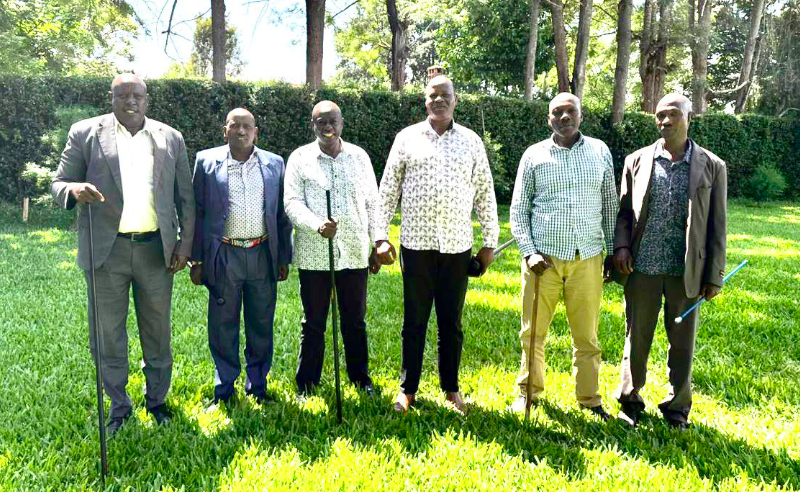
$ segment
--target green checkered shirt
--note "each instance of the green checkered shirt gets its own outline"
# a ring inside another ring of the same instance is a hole
[[[605,249],[609,255],[613,250],[613,235],[618,206],[618,201],[611,154],[606,144],[599,140],[581,135],[578,141],[569,149],[558,146],[551,137],[528,148],[521,160],[517,175],[510,212],[511,230],[523,258],[538,252],[564,260],[573,260],[577,251],[582,258],[590,258],[599,254]]]

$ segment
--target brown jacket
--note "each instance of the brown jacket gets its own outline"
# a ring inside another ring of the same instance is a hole
[[[689,213],[687,221],[684,282],[687,298],[697,297],[703,284],[709,283],[722,287],[725,267],[727,224],[727,173],[725,163],[717,156],[694,143],[691,161],[688,195],[689,201]],[[635,259],[644,232],[648,214],[649,191],[656,144],[638,150],[626,157],[621,184],[620,206],[615,229],[614,250],[627,246]],[[615,271],[615,279],[624,285],[628,277]]]

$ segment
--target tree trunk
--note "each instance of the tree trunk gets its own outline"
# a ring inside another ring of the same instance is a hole
[[[225,70],[226,66],[225,37],[226,30],[225,21],[225,0],[211,0],[212,39],[212,81],[220,83],[225,82],[226,78]]]
[[[533,97],[533,88],[535,76],[535,64],[537,51],[538,33],[538,20],[540,8],[540,0],[531,0],[530,13],[530,22],[529,39],[525,67],[524,87],[526,100],[531,101]]]
[[[752,81],[753,65],[753,60],[757,41],[760,31],[761,20],[764,12],[765,0],[753,0],[750,16],[750,28],[748,38],[746,42],[742,66],[737,86],[743,86],[737,91],[734,112],[738,114],[744,110]]]
[[[570,83],[568,57],[566,43],[566,35],[562,0],[552,0],[549,2],[551,10],[553,25],[558,87],[558,92],[570,92]]]
[[[666,58],[669,40],[668,34],[671,22],[671,5],[673,0],[661,0],[657,5],[656,0],[646,0],[644,16],[644,23],[640,45],[640,75],[642,82],[642,111],[653,113],[662,94],[667,71]]]
[[[392,91],[402,91],[405,85],[405,74],[407,55],[407,36],[408,22],[400,20],[396,4],[396,0],[386,0],[389,25],[392,33],[391,62],[392,71],[391,75],[392,87]]]
[[[324,32],[325,10],[325,0],[305,0],[307,25],[306,74],[306,84],[313,90],[318,90],[322,84],[322,71]]]
[[[617,52],[614,87],[612,106],[612,123],[614,124],[622,122],[624,115],[627,82],[631,48],[632,34],[631,30],[632,0],[619,0],[618,7],[618,15],[616,39],[617,45]]]
[[[689,32],[694,34],[689,38],[691,47],[693,72],[692,85],[692,95],[693,111],[697,114],[703,113],[707,110],[706,95],[708,64],[707,60],[709,47],[712,0],[689,0]]]
[[[592,11],[592,0],[581,0],[580,8],[578,34],[577,35],[573,74],[571,85],[572,93],[576,95],[578,98],[582,98],[586,77],[586,66],[591,29]]]

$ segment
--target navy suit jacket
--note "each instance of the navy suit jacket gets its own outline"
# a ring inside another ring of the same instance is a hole
[[[229,210],[228,170],[225,164],[230,148],[226,145],[220,147],[204,150],[197,154],[193,178],[193,184],[197,208],[197,220],[193,245],[192,260],[203,261],[207,283],[215,286],[221,272],[218,254]],[[286,266],[291,262],[292,254],[291,233],[292,225],[284,210],[283,195],[285,164],[280,156],[255,147],[255,151],[259,160],[264,183],[264,221],[268,236],[268,245],[272,260],[270,267],[273,280],[278,278],[277,266]]]

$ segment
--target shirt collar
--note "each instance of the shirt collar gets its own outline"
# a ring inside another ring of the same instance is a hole
[[[557,148],[557,149],[570,150],[577,148],[583,145],[585,141],[584,137],[582,132],[578,132],[579,138],[572,147],[568,148],[560,146],[555,140],[555,133],[552,133],[550,139],[551,146]]]
[[[671,162],[671,158],[669,153],[665,150],[664,143],[664,138],[658,140],[654,154],[654,158],[659,159],[659,158],[667,160]],[[682,160],[675,163],[682,163],[690,164],[693,152],[693,147],[694,145],[692,139],[687,139],[687,147]]]
[[[426,120],[425,133],[434,133],[437,137],[440,136],[433,127],[430,120],[429,116]],[[443,136],[449,132],[456,129],[456,123],[453,117],[448,128],[441,136]]]
[[[257,160],[257,155],[255,145],[251,154],[246,161],[239,161],[233,158],[229,148],[228,150],[227,157],[227,162],[232,163],[245,164],[255,160]]]
[[[121,133],[129,138],[133,137],[130,133],[119,121],[113,113],[112,114],[115,124],[115,126],[117,133]],[[152,135],[153,131],[152,125],[149,119],[145,116],[143,128],[137,133],[141,132],[145,132]]]
[[[333,157],[323,152],[319,145],[319,141],[315,140],[313,144],[314,152],[314,156],[318,158],[323,157],[335,160]],[[347,144],[340,136],[339,140],[341,145],[341,149],[339,154],[336,159],[340,156],[344,154],[348,154],[347,149]]]

